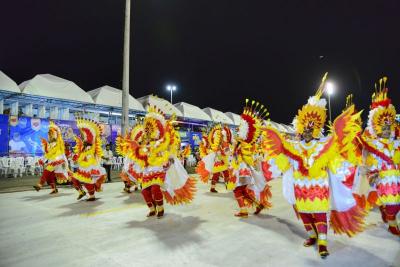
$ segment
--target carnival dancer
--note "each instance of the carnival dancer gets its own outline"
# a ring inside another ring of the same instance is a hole
[[[92,120],[84,118],[77,118],[76,120],[78,129],[79,128],[81,137],[75,136],[76,144],[74,148],[74,160],[76,163],[76,169],[73,175],[72,182],[75,189],[79,192],[78,201],[86,195],[86,193],[83,188],[84,186],[89,194],[87,201],[95,201],[95,192],[101,191],[101,185],[104,183],[106,175],[105,169],[101,165],[101,161],[103,153],[102,146],[101,135],[102,131],[100,125],[96,122]]]
[[[237,130],[236,143],[233,153],[232,164],[233,174],[230,178],[228,184],[228,189],[233,188],[234,195],[238,203],[240,210],[235,216],[244,218],[248,217],[248,212],[247,208],[254,206],[256,209],[254,214],[258,214],[265,208],[270,208],[272,204],[268,201],[272,196],[267,180],[273,175],[271,171],[266,178],[263,174],[261,166],[262,157],[258,154],[260,145],[261,129],[264,120],[268,113],[264,106],[252,101],[251,107],[247,104],[250,100],[246,99],[246,105],[240,119],[240,124]]]
[[[121,136],[117,137],[116,151],[118,155],[124,156],[123,165],[122,170],[120,174],[121,180],[123,181],[124,185],[123,191],[128,194],[132,192],[131,190],[137,191],[139,186],[138,181],[138,177],[131,176],[133,172],[128,171],[131,169],[137,169],[136,173],[141,173],[141,169],[131,158],[127,156],[129,152],[128,149],[130,149],[129,142],[136,141],[140,139],[135,140],[135,137],[138,138],[138,135],[143,129],[142,125],[137,125],[131,129],[127,136],[123,137]]]
[[[65,183],[69,181],[69,168],[68,161],[65,154],[66,153],[65,148],[64,142],[60,128],[52,121],[50,121],[48,133],[48,141],[42,138],[42,142],[44,154],[44,162],[42,159],[39,163],[44,166],[44,170],[42,175],[37,185],[33,186],[36,191],[39,191],[46,181],[50,186],[52,190],[49,194],[54,194],[58,193],[58,189],[56,187],[56,183]]]
[[[354,148],[354,140],[361,132],[360,125],[356,123],[361,113],[354,114],[354,106],[349,107],[335,120],[331,128],[331,134],[325,137],[322,133],[326,118],[326,100],[321,98],[324,88],[327,74],[326,73],[315,96],[309,98],[308,103],[299,110],[294,122],[296,132],[302,139],[298,141],[293,140],[287,141],[273,127],[265,127],[265,148],[275,155],[275,164],[284,172],[283,179],[283,192],[286,199],[294,206],[296,213],[302,220],[309,237],[304,243],[304,246],[311,246],[317,243],[319,255],[324,258],[329,255],[327,247],[328,214],[330,211],[330,225],[336,233],[352,236],[364,230],[364,218],[367,213],[358,203],[352,194],[352,190],[346,187],[343,183],[345,172],[340,172],[332,168],[332,163],[338,156],[342,156]]]
[[[368,154],[366,161],[368,168],[370,181],[377,194],[376,203],[380,208],[383,221],[388,223],[388,231],[394,235],[400,236],[400,232],[397,219],[400,209],[400,140],[395,136],[396,124],[395,120],[396,116],[396,111],[394,106],[388,96],[388,90],[386,86],[387,77],[383,77],[379,83],[379,89],[375,85],[376,91],[372,97],[372,103],[370,109],[367,128],[368,134],[363,135],[363,145]]]
[[[136,180],[141,185],[143,197],[150,210],[147,216],[149,217],[156,216],[161,219],[164,215],[164,197],[168,203],[173,205],[178,204],[190,203],[194,196],[195,190],[195,180],[187,174],[180,161],[177,157],[179,151],[180,139],[173,126],[173,119],[167,120],[163,112],[154,106],[150,106],[142,124],[136,125],[126,137],[119,136],[117,139],[117,151],[129,159],[130,163],[128,167],[127,172],[131,178]]]
[[[207,183],[211,179],[211,185],[210,192],[215,193],[219,193],[216,189],[216,185],[218,182],[221,175],[224,179],[225,183],[229,180],[230,176],[229,167],[229,162],[231,155],[232,137],[232,133],[229,127],[223,126],[219,125],[214,126],[206,136],[203,136],[202,141],[200,144],[200,155],[202,159],[198,164],[195,172],[199,175],[202,182]]]

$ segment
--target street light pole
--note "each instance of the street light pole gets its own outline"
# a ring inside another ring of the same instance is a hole
[[[176,85],[167,85],[166,88],[169,92],[170,90],[170,103],[173,104],[173,90],[174,92],[177,88]]]
[[[329,115],[329,121],[332,122],[331,113],[331,107],[330,100],[331,94],[328,93],[328,101]]]
[[[128,129],[129,125],[129,70],[130,48],[130,26],[131,0],[125,0],[125,20],[124,39],[123,62],[123,73],[122,96],[122,108],[121,131],[121,135],[125,135]]]
[[[331,96],[334,92],[334,85],[331,83],[329,82],[326,84],[327,88],[326,86],[328,97],[328,101],[329,117],[329,121],[332,122],[331,111],[331,105],[330,100]]]

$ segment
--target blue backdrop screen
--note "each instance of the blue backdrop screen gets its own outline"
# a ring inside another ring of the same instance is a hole
[[[9,138],[8,127],[8,116],[6,115],[0,115],[0,156],[6,156],[8,153],[8,142]]]

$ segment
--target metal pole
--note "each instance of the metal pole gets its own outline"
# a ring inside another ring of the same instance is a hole
[[[171,101],[170,99],[171,105],[173,100],[172,99],[173,94],[173,90],[172,89],[170,90],[171,94]]]
[[[329,114],[329,121],[332,122],[331,115],[331,109],[330,98],[330,94],[328,94],[328,100]]]
[[[121,131],[121,135],[125,135],[128,129],[129,125],[129,67],[130,45],[130,18],[131,0],[126,0],[125,13],[125,22],[124,37],[123,68],[122,101],[122,110]]]

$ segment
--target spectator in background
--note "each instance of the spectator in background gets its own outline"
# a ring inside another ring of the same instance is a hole
[[[106,146],[106,150],[104,151],[103,160],[103,166],[105,169],[107,173],[107,182],[111,182],[111,170],[113,154],[111,150],[111,148],[110,144],[107,144]]]

